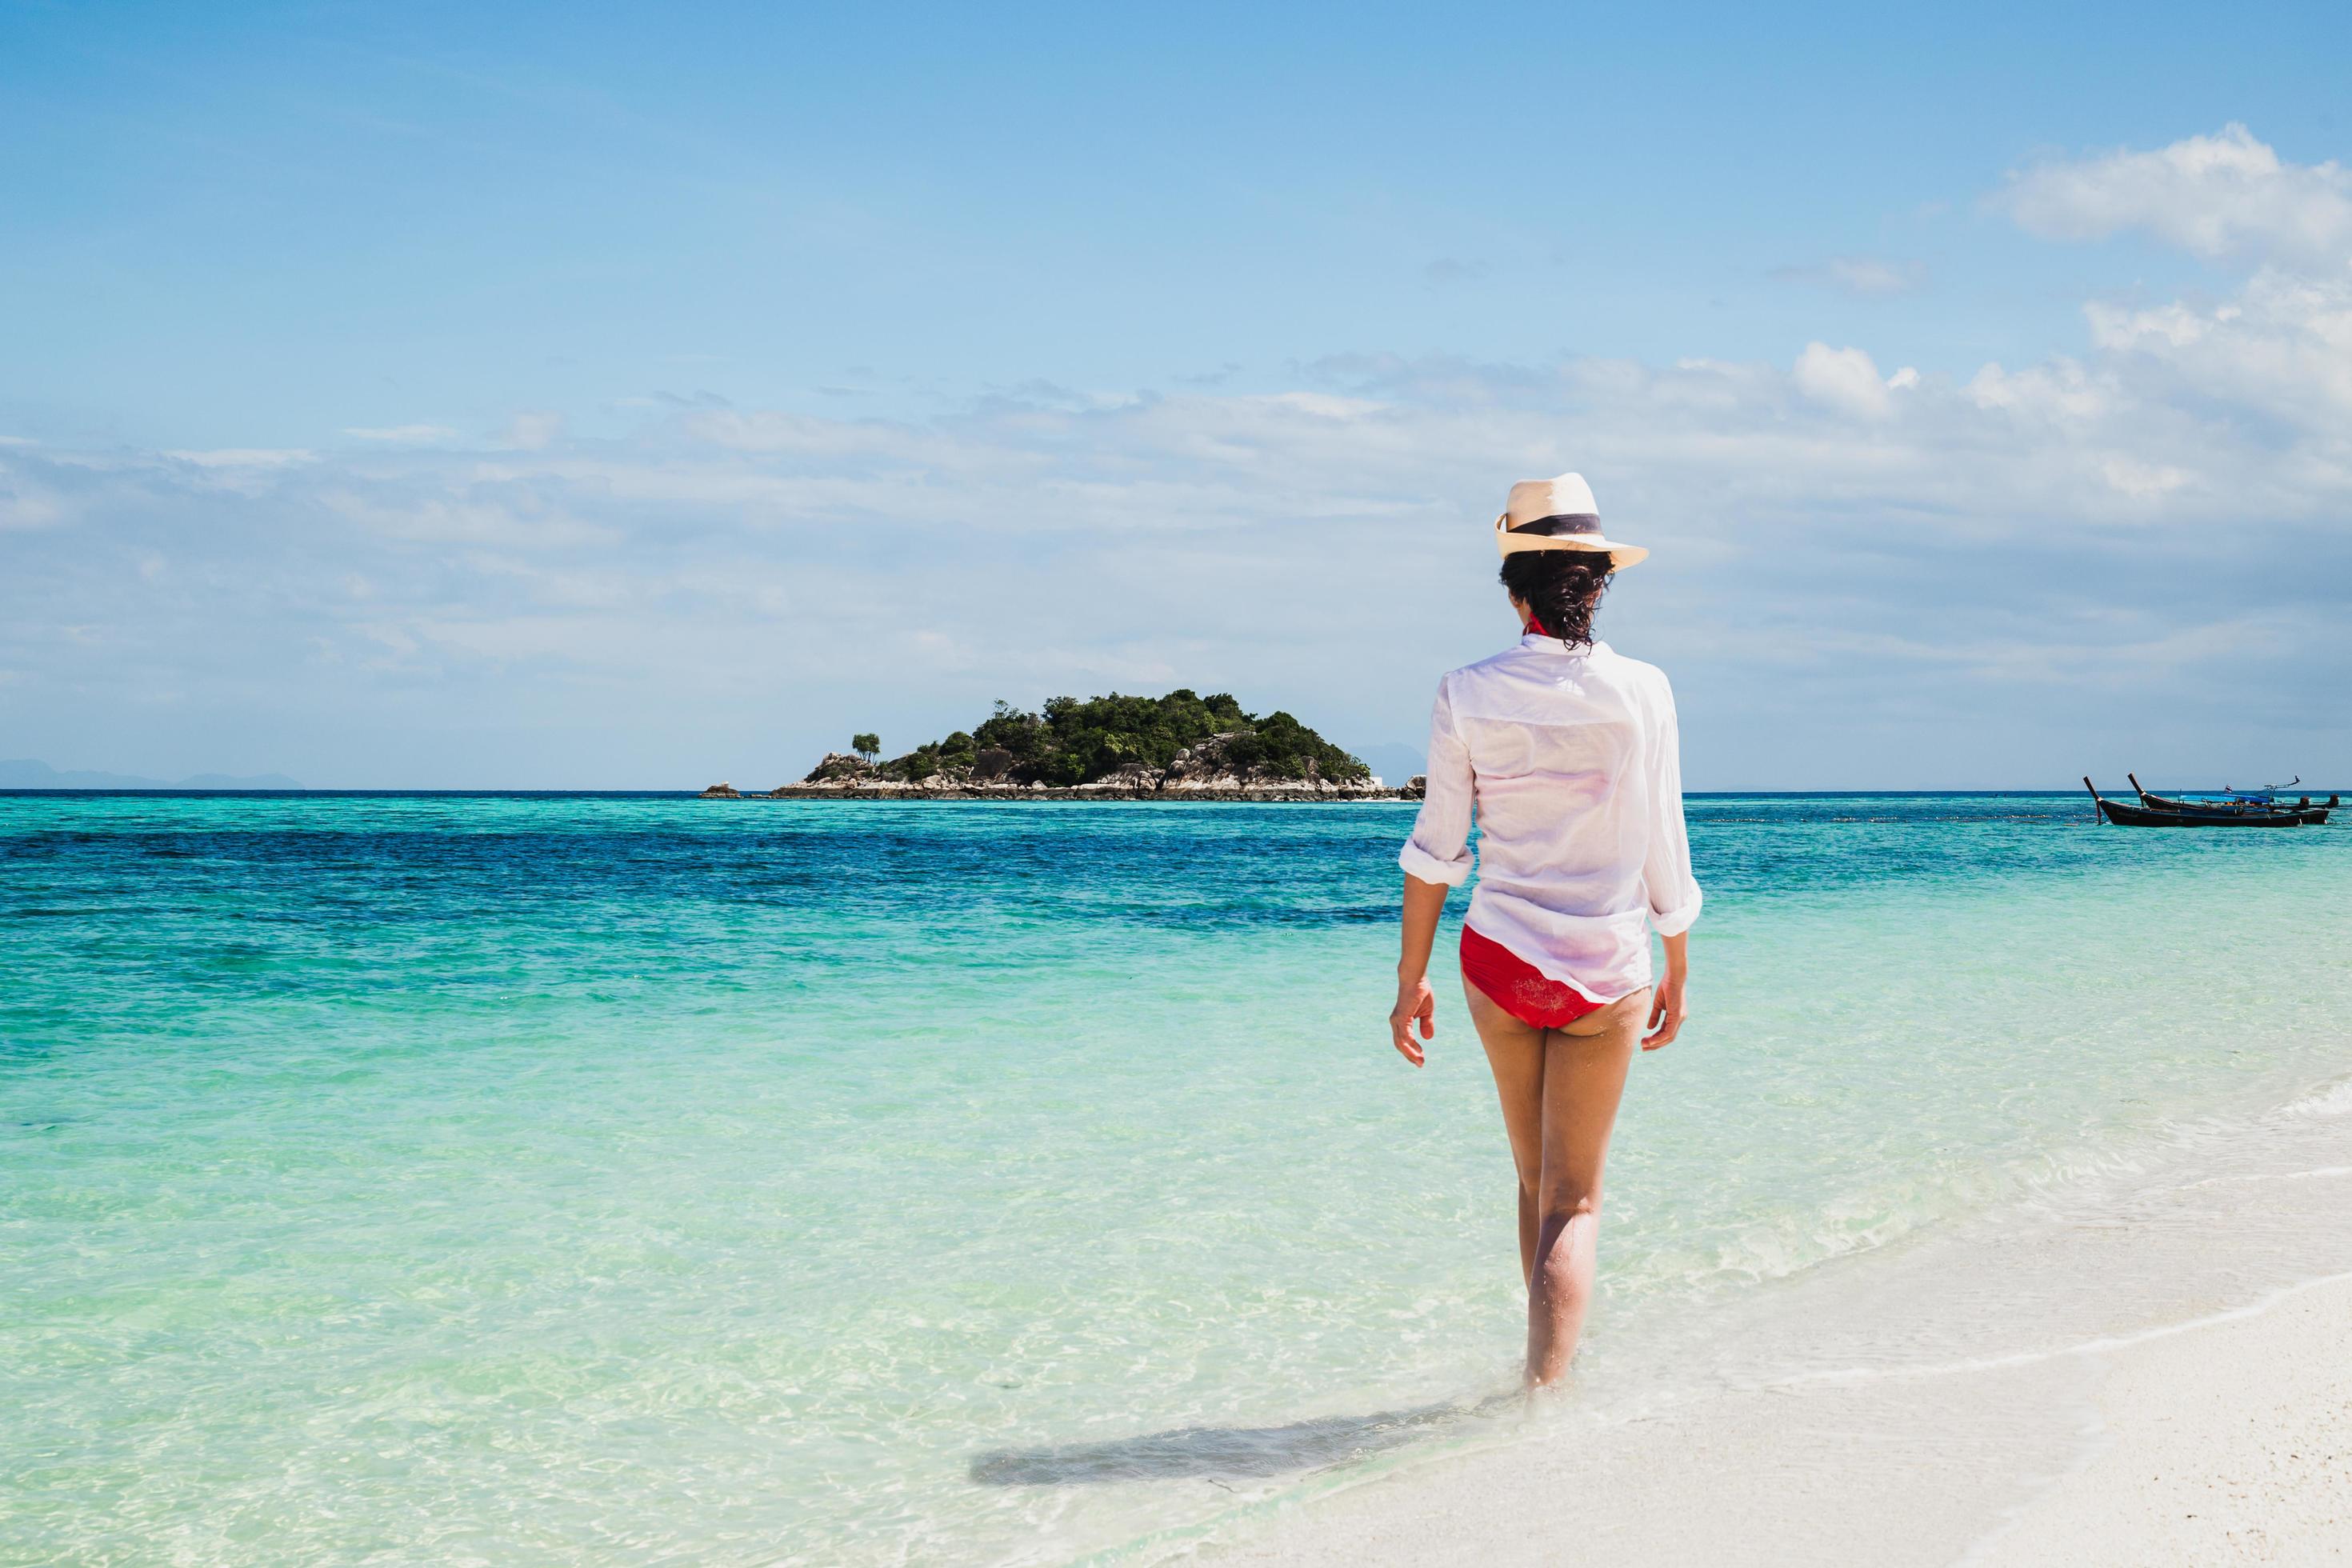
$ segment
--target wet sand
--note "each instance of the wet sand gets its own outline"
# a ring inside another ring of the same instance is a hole
[[[1240,1519],[1168,1555],[1215,1564],[1817,1563],[2042,1565],[2352,1563],[2352,1090],[2341,1085],[2226,1136],[2188,1142],[2168,1171],[2129,1171],[1897,1258],[1829,1270],[1745,1314],[1727,1308],[1674,1365],[1706,1374],[1646,1410],[1571,1394],[1467,1451],[1349,1479],[1319,1497]]]
[[[1203,1548],[1207,1563],[1301,1564],[1477,1563],[1482,1565],[1861,1563],[1982,1564],[1990,1567],[2352,1562],[2352,1278],[2290,1290],[2250,1310],[2019,1365],[1962,1369],[1900,1389],[1827,1384],[1731,1394],[1587,1446],[1564,1437],[1459,1457],[1309,1502]],[[1999,1406],[2010,1419],[1987,1424],[1981,1413]]]

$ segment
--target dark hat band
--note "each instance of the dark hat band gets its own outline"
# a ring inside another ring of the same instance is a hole
[[[1591,512],[1572,514],[1555,514],[1507,529],[1510,533],[1556,537],[1577,535],[1598,535],[1601,531],[1599,517]]]

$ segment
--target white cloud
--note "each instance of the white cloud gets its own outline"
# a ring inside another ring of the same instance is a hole
[[[879,420],[852,422],[772,410],[747,414],[731,409],[699,410],[686,416],[686,427],[701,439],[732,449],[753,452],[835,457],[861,453],[878,455],[907,448],[913,431]]]
[[[1888,417],[1894,410],[1893,393],[1916,388],[1921,380],[1916,368],[1903,367],[1889,377],[1882,378],[1870,353],[1859,348],[1832,349],[1818,341],[1808,344],[1799,356],[1792,373],[1795,385],[1804,395],[1823,405],[1864,419],[1879,420]]]
[[[2253,267],[2236,290],[2217,301],[2180,300],[2151,305],[2091,300],[2084,312],[2099,368],[2092,374],[2063,362],[2008,377],[1992,366],[1970,386],[1986,406],[2034,404],[2078,426],[2107,416],[2158,423],[2184,445],[2215,447],[2219,429],[2234,426],[2254,448],[2267,441],[2273,456],[2245,480],[2273,493],[2338,494],[2352,464],[2352,173],[2335,163],[2287,163],[2242,125],[2232,123],[2216,136],[2190,138],[2154,152],[2121,152],[2078,162],[2048,163],[2014,177],[2004,197],[2020,222],[2037,234],[2087,238],[2135,227],[2208,258],[2252,258]],[[2119,494],[2184,500],[2202,479],[2219,483],[2216,458],[2186,464],[2158,451],[2104,462]],[[2147,446],[2147,436],[2119,437],[2118,446]]]
[[[2109,456],[2101,460],[2100,471],[2110,486],[2122,495],[2144,501],[2166,496],[2189,484],[2194,477],[2187,470],[2168,464],[2153,464],[2121,456]]]
[[[1817,266],[1788,267],[1776,269],[1772,275],[1784,281],[1815,283],[1857,297],[1884,297],[1915,292],[1927,283],[1927,269],[1917,262],[1864,256],[1833,257]]]
[[[2207,308],[2181,302],[2137,310],[2095,301],[2084,309],[2095,344],[2140,364],[2143,377],[2163,376],[2184,395],[2197,389],[2287,424],[2342,436],[2352,423],[2352,272],[2314,280],[2264,267],[2229,301]]]
[[[504,435],[504,441],[509,446],[521,450],[535,451],[548,447],[561,436],[564,422],[562,414],[543,411],[524,411],[513,416]]]
[[[207,468],[273,468],[315,461],[316,454],[306,449],[278,448],[224,448],[205,450],[175,450],[165,452],[164,456]]]
[[[2086,159],[2051,161],[2014,174],[2001,200],[2029,231],[2049,237],[2083,240],[2136,229],[2208,259],[2250,254],[2341,267],[2352,251],[2352,174],[2332,161],[2310,166],[2287,163],[2238,122],[2211,136],[2193,136],[2151,152],[2119,151]]]
[[[450,427],[428,424],[411,424],[386,427],[347,427],[341,432],[345,436],[367,441],[405,445],[436,443],[456,438],[457,432]]]
[[[1831,280],[1854,294],[1883,295],[1906,292],[1919,287],[1925,273],[1915,264],[1892,262],[1872,258],[1834,258],[1826,264]]]
[[[5,468],[0,468],[0,530],[30,530],[54,527],[65,521],[66,511],[54,491],[14,479]]]
[[[2095,380],[2079,363],[2063,357],[2011,374],[1997,363],[1987,363],[1966,386],[1966,393],[1981,409],[2008,411],[2055,432],[2074,432],[2112,412],[2116,398],[2111,384]]]
[[[619,531],[583,522],[559,506],[551,508],[531,494],[499,494],[454,475],[429,479],[420,495],[415,487],[354,489],[329,488],[308,493],[310,504],[356,527],[388,538],[458,545],[566,547],[617,544],[623,537]]]

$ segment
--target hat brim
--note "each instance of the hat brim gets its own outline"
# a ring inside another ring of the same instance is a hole
[[[1496,533],[1499,554],[1507,559],[1511,554],[1532,551],[1565,551],[1608,553],[1612,569],[1622,569],[1643,562],[1650,552],[1647,548],[1610,541],[1597,534],[1542,535],[1510,531],[1507,516],[1496,519]]]

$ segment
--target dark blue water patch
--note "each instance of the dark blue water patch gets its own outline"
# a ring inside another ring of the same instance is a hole
[[[415,989],[457,1002],[536,994],[625,994],[670,971],[694,970],[699,985],[793,990],[824,973],[870,969],[876,921],[964,961],[1016,968],[1123,928],[1200,933],[1271,928],[1373,931],[1394,921],[1402,879],[1394,857],[1414,817],[1411,805],[698,802],[673,796],[98,795],[40,791],[0,800],[0,917],[25,966],[121,999],[167,992],[224,1005],[240,996],[359,1002]],[[2087,798],[1989,794],[1978,795],[1691,796],[1687,810],[1695,864],[1717,921],[1743,908],[1871,885],[2076,876],[2122,866],[2191,875],[2207,860],[2273,858],[2284,866],[2341,851],[2337,828],[2255,835],[2147,834],[2095,826]],[[64,997],[57,984],[38,997],[0,986],[0,1025],[40,1038]]]
[[[1389,925],[1398,921],[1398,907],[1387,903],[1339,906],[1284,906],[1261,904],[1202,903],[1168,906],[1135,905],[1122,916],[1130,924],[1183,929],[1256,927],[1307,928],[1324,926]]]

